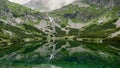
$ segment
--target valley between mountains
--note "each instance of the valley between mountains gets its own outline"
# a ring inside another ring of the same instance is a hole
[[[64,0],[20,0],[22,1],[14,0],[0,0],[0,68],[6,68],[10,67],[11,68],[119,68],[120,66],[120,8],[120,1],[118,0]]]

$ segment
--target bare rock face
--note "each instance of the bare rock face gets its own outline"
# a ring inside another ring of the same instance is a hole
[[[29,7],[33,9],[36,9],[42,12],[46,12],[50,11],[61,8],[62,7],[66,5],[68,5],[74,2],[76,0],[33,0],[35,1],[32,0],[31,1],[25,4],[25,6]]]
[[[80,0],[82,1],[89,4],[94,4],[98,6],[101,6],[109,8],[116,6],[120,7],[120,3],[119,5],[120,1],[118,0]]]
[[[62,7],[70,4],[74,2],[75,1],[77,0],[8,0],[11,2],[17,3],[23,5],[24,5],[32,9],[33,9],[43,12],[48,12],[53,10],[58,9]]]
[[[76,1],[77,3],[77,1],[81,1],[89,4],[96,4],[98,6],[109,7],[110,8],[116,6],[120,6],[119,4],[119,0],[113,1],[115,0],[8,0],[11,2],[17,3],[28,7],[35,10],[42,12],[49,12],[53,10],[59,9],[64,6],[71,4]],[[80,2],[79,5],[82,5],[84,4],[82,3],[82,4]],[[83,5],[87,6],[89,6],[85,4]]]

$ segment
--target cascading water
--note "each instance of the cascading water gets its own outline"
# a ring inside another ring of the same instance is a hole
[[[52,46],[52,50],[49,58],[49,61],[53,59],[55,54],[55,52],[56,44],[54,44],[55,42],[55,37],[54,33],[56,32],[54,24],[55,23],[54,18],[50,17],[48,14],[47,12],[47,14],[49,21],[49,27],[51,28],[48,35],[49,38],[48,43],[49,41],[51,48]]]

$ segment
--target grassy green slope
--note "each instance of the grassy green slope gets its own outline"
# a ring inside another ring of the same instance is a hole
[[[0,6],[0,45],[6,45],[8,44],[21,42],[29,40],[29,41],[32,40],[30,41],[35,40],[41,40],[39,39],[43,38],[43,34],[45,36],[46,34],[41,31],[35,27],[34,28],[34,24],[41,22],[39,21],[43,18],[42,15],[44,15],[40,13],[36,11],[35,11],[23,6],[13,3],[11,3],[6,0],[1,0],[0,3],[1,3]],[[15,20],[21,21],[20,24],[16,24],[19,23]]]
[[[118,15],[117,15],[119,10],[113,10],[107,13],[108,14],[103,15],[97,19],[95,19],[91,22],[92,23],[82,28],[79,33],[79,37],[84,38],[104,38],[104,39],[108,38],[111,34],[116,32],[120,31],[120,28],[115,26],[117,26],[115,23],[119,20],[120,16]],[[106,20],[101,23],[99,23],[100,18],[102,20],[101,18],[106,18],[104,19]],[[113,39],[117,41],[113,41],[115,42],[118,42],[119,44],[118,40],[120,39],[119,36],[117,39]],[[109,39],[105,40],[107,41]]]

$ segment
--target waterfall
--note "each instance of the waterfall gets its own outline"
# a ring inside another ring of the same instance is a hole
[[[53,59],[55,55],[55,50],[56,46],[55,41],[55,35],[54,34],[56,30],[55,31],[55,27],[54,22],[55,24],[54,18],[52,18],[52,17],[48,15],[48,14],[47,12],[47,16],[49,20],[49,25],[51,29],[52,27],[51,31],[50,31],[48,36],[50,37],[49,41],[47,41],[51,44],[49,45],[52,46],[52,50],[49,58],[49,61]]]
[[[51,48],[52,46],[52,50],[49,58],[49,61],[53,59],[55,55],[56,48],[55,39],[51,39],[54,40],[52,42],[50,41],[49,40],[50,44]]]
[[[52,44],[53,49],[52,50],[49,60],[52,60],[54,58],[55,54],[55,52],[56,44]]]
[[[49,16],[49,21],[52,22],[54,21],[52,17]]]

